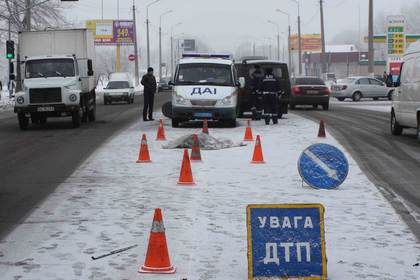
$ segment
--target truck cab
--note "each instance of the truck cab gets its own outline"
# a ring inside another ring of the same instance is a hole
[[[204,120],[202,119],[214,120],[227,123],[230,126],[236,126],[237,104],[238,91],[240,86],[233,60],[230,55],[216,54],[184,54],[178,63],[173,84],[172,109],[172,123],[173,127],[178,127],[181,122],[192,120]]]

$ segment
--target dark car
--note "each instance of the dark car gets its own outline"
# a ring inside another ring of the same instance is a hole
[[[311,105],[316,109],[320,104],[324,110],[329,110],[330,89],[326,85],[322,79],[315,77],[297,77],[292,79],[292,87],[290,101],[290,108],[294,110],[297,105]]]
[[[170,90],[172,89],[172,85],[170,83],[170,78],[162,78],[162,80],[158,82],[158,91]]]
[[[245,59],[240,63],[235,64],[237,71],[239,77],[245,77],[245,87],[239,91],[238,100],[238,117],[243,117],[244,112],[251,112],[251,94],[252,94],[250,86],[251,84],[251,75],[255,70],[255,65],[260,65],[263,71],[268,68],[272,68],[274,75],[278,78],[281,90],[278,95],[279,109],[278,114],[280,119],[283,114],[288,114],[288,107],[290,99],[290,81],[288,68],[287,64],[279,61],[271,60],[249,60]]]

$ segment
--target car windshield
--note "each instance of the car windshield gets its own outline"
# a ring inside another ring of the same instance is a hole
[[[126,81],[110,81],[107,85],[106,89],[126,89],[130,87],[128,82]]]
[[[347,78],[345,79],[341,79],[337,80],[337,83],[340,84],[350,84],[354,82],[355,82],[356,78]]]
[[[175,82],[177,84],[193,85],[200,84],[207,84],[223,86],[233,86],[233,83],[231,67],[229,65],[215,64],[202,64],[194,63],[192,64],[180,64],[179,67]]]
[[[322,79],[313,77],[307,77],[303,78],[296,78],[294,82],[295,85],[325,85],[324,81]]]
[[[65,58],[61,59],[49,59],[31,60],[26,62],[26,71],[25,76],[28,80],[30,78],[51,77],[68,77],[75,76],[75,67],[73,59],[68,59]]]
[[[273,70],[273,74],[279,79],[287,79],[286,75],[285,77],[285,72],[282,71],[282,68],[277,65],[261,65],[262,71],[264,74],[267,68],[271,68]],[[251,77],[255,70],[255,68],[253,65],[249,70],[249,77]]]

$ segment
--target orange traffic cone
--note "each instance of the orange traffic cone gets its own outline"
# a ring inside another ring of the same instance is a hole
[[[160,123],[158,128],[156,140],[159,141],[164,141],[166,140],[164,128],[163,121],[164,120],[160,119]]]
[[[208,120],[206,119],[204,119],[203,123],[203,127],[202,132],[206,134],[209,134],[208,125]]]
[[[152,225],[146,257],[144,265],[139,268],[138,272],[142,273],[165,274],[172,274],[176,272],[176,268],[171,265],[167,245],[165,231],[161,209],[157,208],[155,211]]]
[[[197,134],[194,134],[193,137],[194,143],[193,141],[191,156],[191,161],[201,161],[201,155],[200,148],[199,139]]]
[[[183,158],[182,165],[178,182],[179,185],[193,185],[195,184],[193,178],[190,161],[188,151],[188,149],[184,149],[184,153]]]
[[[253,137],[252,130],[250,124],[250,120],[247,121],[247,126],[245,132],[244,141],[253,141]]]
[[[264,164],[265,162],[263,158],[262,146],[261,143],[260,137],[261,136],[257,135],[253,156],[251,163],[256,164]]]
[[[138,163],[144,163],[151,162],[151,161],[150,157],[147,143],[146,134],[143,134],[142,137],[140,148],[139,156],[137,162]]]
[[[324,121],[322,118],[320,121],[319,128],[318,137],[321,138],[326,138],[325,125]]]

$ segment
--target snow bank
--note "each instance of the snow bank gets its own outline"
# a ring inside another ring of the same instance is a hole
[[[420,279],[420,269],[412,265],[419,262],[420,246],[413,235],[377,189],[365,176],[350,156],[350,171],[348,179],[339,189],[331,191],[316,190],[303,186],[295,164],[302,150],[316,142],[317,124],[291,114],[276,126],[266,126],[261,122],[253,124],[254,134],[261,134],[266,165],[250,165],[254,145],[233,149],[201,152],[203,162],[192,164],[196,187],[176,186],[183,150],[163,150],[161,142],[154,142],[158,122],[137,123],[101,147],[5,239],[0,242],[0,273],[4,279],[176,279],[188,278],[192,280],[225,279],[234,280],[247,278],[246,205],[256,203],[322,203],[326,209],[326,238],[329,278],[334,280],[365,279]],[[171,261],[177,268],[177,275],[138,275],[138,267],[143,264],[152,221],[153,211],[155,207],[162,207]],[[152,164],[136,164],[141,133],[148,134]],[[245,125],[242,121],[240,127],[233,129],[210,129],[210,135],[242,141]],[[175,139],[187,133],[197,133],[201,129],[173,129],[169,127],[169,120],[165,120],[167,139]],[[134,244],[140,245],[132,250],[96,261],[89,259],[93,256]],[[341,147],[329,134],[325,142]]]

